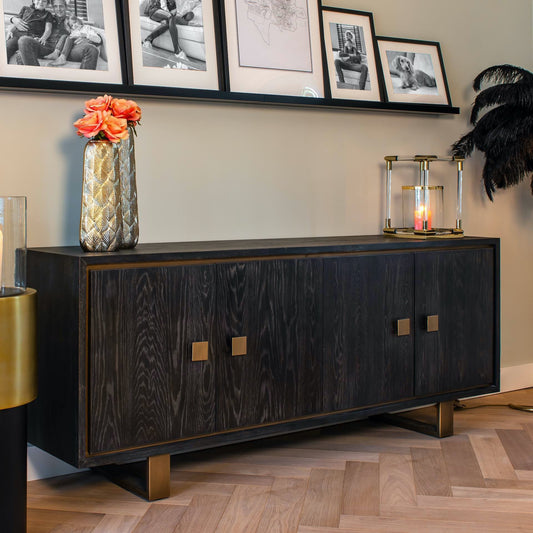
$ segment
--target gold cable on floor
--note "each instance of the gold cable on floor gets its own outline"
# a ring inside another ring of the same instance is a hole
[[[456,400],[454,403],[454,410],[466,410],[479,408],[486,407],[506,407],[517,410],[533,413],[533,406],[516,404],[508,403],[510,404],[484,404],[472,406],[467,406],[467,405]]]

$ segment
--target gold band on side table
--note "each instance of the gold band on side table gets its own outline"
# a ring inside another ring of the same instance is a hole
[[[0,409],[8,409],[26,404],[34,400],[37,395],[36,328],[36,304],[37,292],[33,289],[28,289],[24,292],[13,296],[0,297]]]

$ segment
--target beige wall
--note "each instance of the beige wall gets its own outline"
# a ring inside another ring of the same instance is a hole
[[[459,117],[359,111],[298,109],[166,100],[138,99],[144,113],[137,144],[138,186],[142,242],[363,234],[380,233],[383,219],[384,154],[447,153],[450,144],[468,129],[467,118],[473,95],[470,84],[475,75],[490,64],[511,63],[533,69],[532,0],[429,0],[350,0],[330,4],[373,12],[377,34],[440,41],[454,105],[462,107]],[[80,115],[86,95],[19,94],[1,91],[2,127],[0,131],[3,166],[0,176],[0,195],[28,195],[28,246],[77,244],[83,141],[76,137],[72,123]],[[502,237],[502,357],[504,366],[533,362],[531,338],[533,283],[530,272],[533,261],[533,201],[527,184],[498,194],[492,205],[484,196],[479,182],[483,159],[477,156],[465,164],[465,229],[468,234]],[[434,167],[431,181],[453,190],[455,176],[452,167]],[[394,171],[397,182],[414,180],[415,171],[407,167]]]

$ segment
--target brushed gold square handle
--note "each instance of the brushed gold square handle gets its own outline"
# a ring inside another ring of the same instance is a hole
[[[410,335],[410,319],[408,318],[404,318],[406,319],[401,319],[397,320],[397,335],[400,336],[405,336]]]
[[[435,332],[439,330],[439,316],[437,315],[429,315],[431,316],[427,316],[427,331],[430,332]]]
[[[246,355],[247,351],[247,339],[246,335],[241,337],[232,337],[232,356],[237,356]]]
[[[198,342],[192,342],[192,361],[204,361],[208,360],[208,341],[202,341]]]

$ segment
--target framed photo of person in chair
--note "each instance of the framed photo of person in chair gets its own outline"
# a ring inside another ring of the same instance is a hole
[[[0,5],[2,12],[0,19],[4,37],[4,44],[0,46],[0,85],[7,85],[48,89],[75,87],[80,88],[79,83],[122,85],[125,74],[124,50],[121,35],[120,5],[107,0],[1,0]]]
[[[130,83],[135,86],[143,85],[182,89],[191,89],[222,90],[222,81],[223,75],[220,46],[218,12],[214,0],[122,0],[124,4],[126,39],[131,75]]]
[[[382,86],[381,69],[377,50],[372,13],[329,7],[321,7],[321,26],[324,58],[327,68],[325,72],[325,84],[331,98],[336,99],[382,101]]]

